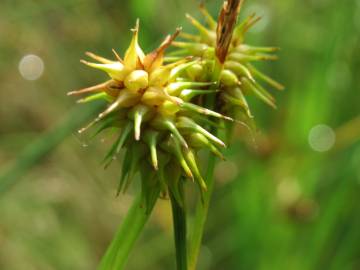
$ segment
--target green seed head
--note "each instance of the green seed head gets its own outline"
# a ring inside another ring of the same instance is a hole
[[[199,31],[198,35],[184,33],[180,34],[184,41],[176,42],[173,44],[179,49],[175,53],[179,56],[194,56],[201,57],[203,60],[189,70],[187,77],[195,81],[202,81],[207,79],[205,75],[215,62],[220,62],[224,68],[221,72],[220,77],[220,86],[221,94],[218,95],[222,100],[223,108],[226,113],[234,111],[234,108],[250,117],[251,113],[244,96],[250,94],[254,95],[272,107],[276,108],[275,99],[258,83],[262,81],[279,90],[283,90],[283,86],[258,70],[252,62],[274,60],[278,58],[272,54],[279,49],[275,47],[258,47],[249,45],[245,43],[245,36],[249,29],[261,19],[253,15],[249,16],[242,22],[236,25],[236,21],[237,15],[240,10],[243,1],[231,1],[239,4],[232,8],[229,3],[225,2],[218,24],[202,4],[200,10],[205,19],[206,25],[204,25],[188,14],[187,17],[191,24]],[[237,9],[235,13],[228,11]],[[233,88],[237,88],[235,96]]]
[[[79,101],[84,103],[99,99],[105,100],[109,106],[93,121],[79,132],[82,132],[96,123],[101,125],[96,134],[107,128],[117,128],[118,137],[105,159],[107,166],[121,150],[125,149],[123,168],[118,192],[126,190],[137,171],[161,186],[162,194],[166,194],[169,188],[175,195],[177,191],[173,181],[163,176],[169,171],[181,171],[180,175],[196,182],[202,192],[206,192],[206,186],[197,164],[196,151],[200,149],[206,149],[223,159],[219,147],[225,147],[225,143],[206,128],[211,127],[218,128],[219,124],[211,118],[233,122],[233,119],[203,106],[206,95],[215,94],[218,99],[216,108],[227,113],[237,115],[241,113],[249,118],[253,118],[245,95],[253,94],[275,109],[275,100],[258,82],[262,81],[278,89],[284,89],[281,85],[255,68],[252,62],[277,59],[272,53],[278,48],[266,47],[255,47],[244,43],[246,32],[260,19],[252,15],[236,26],[236,20],[242,1],[230,1],[225,3],[217,24],[202,5],[201,12],[205,18],[207,25],[203,25],[190,15],[186,16],[199,31],[198,35],[182,33],[183,41],[173,41],[181,33],[179,28],[175,34],[168,36],[158,48],[145,55],[138,42],[139,22],[135,27],[130,45],[122,58],[113,50],[116,60],[106,59],[91,53],[86,54],[99,63],[82,62],[89,66],[107,73],[110,79],[103,83],[77,91],[72,92],[68,95],[92,94]],[[179,49],[170,53],[171,57],[165,57],[165,51],[171,44]],[[231,7],[232,3],[237,3],[237,7]]]
[[[163,190],[162,194],[166,193],[170,181],[162,178],[168,166],[177,167],[185,178],[196,180],[202,192],[207,189],[197,164],[196,150],[205,148],[217,155],[222,156],[216,145],[224,146],[223,142],[195,121],[196,116],[202,115],[215,118],[232,120],[220,114],[192,103],[192,99],[198,96],[216,92],[212,89],[215,83],[198,81],[194,79],[205,78],[204,73],[205,67],[191,57],[185,57],[169,64],[163,64],[165,51],[174,41],[180,31],[169,37],[155,50],[148,54],[144,53],[138,43],[139,24],[138,23],[133,31],[133,37],[130,45],[125,54],[123,59],[114,51],[116,59],[112,61],[88,52],[87,55],[100,63],[82,62],[89,66],[107,73],[110,79],[106,82],[92,87],[68,93],[71,95],[92,94],[80,100],[83,103],[103,98],[108,104],[107,108],[99,114],[97,118],[86,127],[80,130],[81,133],[94,124],[102,125],[98,133],[107,128],[116,128],[118,132],[118,137],[105,159],[105,164],[109,165],[114,158],[124,148],[125,154],[121,179],[118,188],[118,192],[126,190],[137,170],[143,174],[152,167],[150,174],[154,175]],[[194,71],[193,78],[186,77]],[[224,76],[224,81],[229,81],[229,76]]]

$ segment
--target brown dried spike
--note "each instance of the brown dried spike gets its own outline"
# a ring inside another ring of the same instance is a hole
[[[221,64],[224,64],[232,38],[233,33],[239,12],[243,2],[243,0],[229,0],[225,1],[222,9],[218,18],[217,33],[216,55],[218,58]]]
[[[182,28],[177,28],[174,34],[172,35],[168,35],[160,46],[155,50],[146,56],[144,60],[144,66],[145,70],[150,71],[155,67],[162,65],[164,52],[167,49],[180,33],[182,30]]]

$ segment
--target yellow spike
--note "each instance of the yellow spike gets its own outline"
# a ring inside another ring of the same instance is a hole
[[[194,25],[200,32],[202,34],[206,37],[210,39],[214,39],[216,35],[215,31],[214,33],[209,30],[198,21],[190,15],[188,14],[186,14],[186,18],[190,21],[190,23]]]
[[[106,64],[110,64],[114,62],[115,61],[110,60],[106,58],[102,57],[90,52],[87,52],[84,54],[91,58],[101,63]]]
[[[112,51],[116,58],[120,63],[124,63],[123,59],[122,59],[116,51],[115,49],[112,49]]]
[[[192,34],[182,32],[178,35],[181,37],[185,39],[187,39],[195,42],[199,42],[201,39],[200,37]]]
[[[244,33],[245,33],[253,26],[263,18],[261,16],[257,16],[257,17],[252,18],[247,24],[244,28]]]
[[[87,103],[92,101],[104,99],[110,102],[111,102],[111,97],[110,97],[105,93],[107,92],[101,92],[99,93],[93,94],[84,98],[77,100],[77,102],[78,104]]]
[[[253,66],[249,64],[248,66],[254,74],[254,76],[258,77],[259,78],[267,83],[276,89],[280,91],[284,90],[285,88],[285,86],[278,82],[273,79],[265,74],[261,72]]]
[[[170,35],[168,35],[159,47],[155,50],[146,56],[144,60],[144,68],[149,72],[150,72],[156,68],[160,67],[162,65],[164,58],[164,52],[173,42],[180,33],[182,29],[183,28],[177,28],[174,34]]]
[[[256,14],[254,13],[250,15],[237,26],[234,31],[234,37],[235,41],[233,41],[233,42],[235,46],[240,44],[243,43],[244,37],[244,36],[249,29],[251,27],[261,19],[261,17],[256,17]]]
[[[112,78],[116,80],[121,81],[123,80],[126,74],[124,67],[124,65],[119,62],[114,62],[107,64],[102,64],[92,63],[84,60],[80,60],[80,62],[91,67],[104,71]]]
[[[101,119],[96,118],[96,119],[92,121],[87,125],[79,130],[78,131],[79,134],[83,133],[85,131],[91,127]]]
[[[100,120],[102,119],[111,113],[121,108],[135,106],[133,105],[137,104],[141,96],[137,93],[135,93],[126,89],[120,91],[119,95],[115,101],[103,112],[98,115],[98,119]]]
[[[207,22],[207,23],[212,30],[215,30],[217,26],[217,22],[214,19],[210,14],[206,8],[204,4],[205,3],[201,3],[199,8],[200,10],[200,11],[205,18]]]
[[[177,61],[183,58],[181,57],[176,57],[178,56],[171,57],[173,56],[166,56],[168,57],[164,57],[164,62],[169,63],[173,63],[171,62]]]
[[[132,70],[136,69],[139,60],[142,65],[144,60],[145,56],[144,52],[143,52],[138,43],[139,22],[139,19],[137,19],[135,28],[133,30],[132,28],[133,35],[132,40],[125,54],[124,61],[124,62],[126,69]]]
[[[164,68],[171,69],[172,69],[180,65],[190,61],[194,59],[194,57],[192,56],[188,56],[186,57],[181,59],[173,63],[168,64],[164,66]]]
[[[74,91],[68,92],[67,94],[68,96],[84,94],[85,93],[99,92],[105,90],[111,81],[108,81],[97,85],[82,89]]]

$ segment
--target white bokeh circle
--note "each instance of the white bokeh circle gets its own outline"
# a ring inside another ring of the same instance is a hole
[[[21,75],[24,79],[33,81],[39,79],[42,75],[44,71],[44,63],[42,59],[38,56],[33,54],[30,54],[26,55],[20,60],[18,68]]]
[[[336,136],[334,130],[330,127],[324,124],[320,124],[315,126],[311,129],[309,133],[308,140],[310,146],[314,151],[321,152],[325,152],[330,150],[334,145],[336,140]]]

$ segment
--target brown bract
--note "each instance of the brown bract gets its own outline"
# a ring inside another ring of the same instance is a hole
[[[243,2],[243,0],[229,0],[225,1],[223,7],[221,11],[218,20],[217,31],[216,51],[216,55],[221,64],[224,63],[227,55],[232,38],[233,33],[236,23],[239,12]]]

